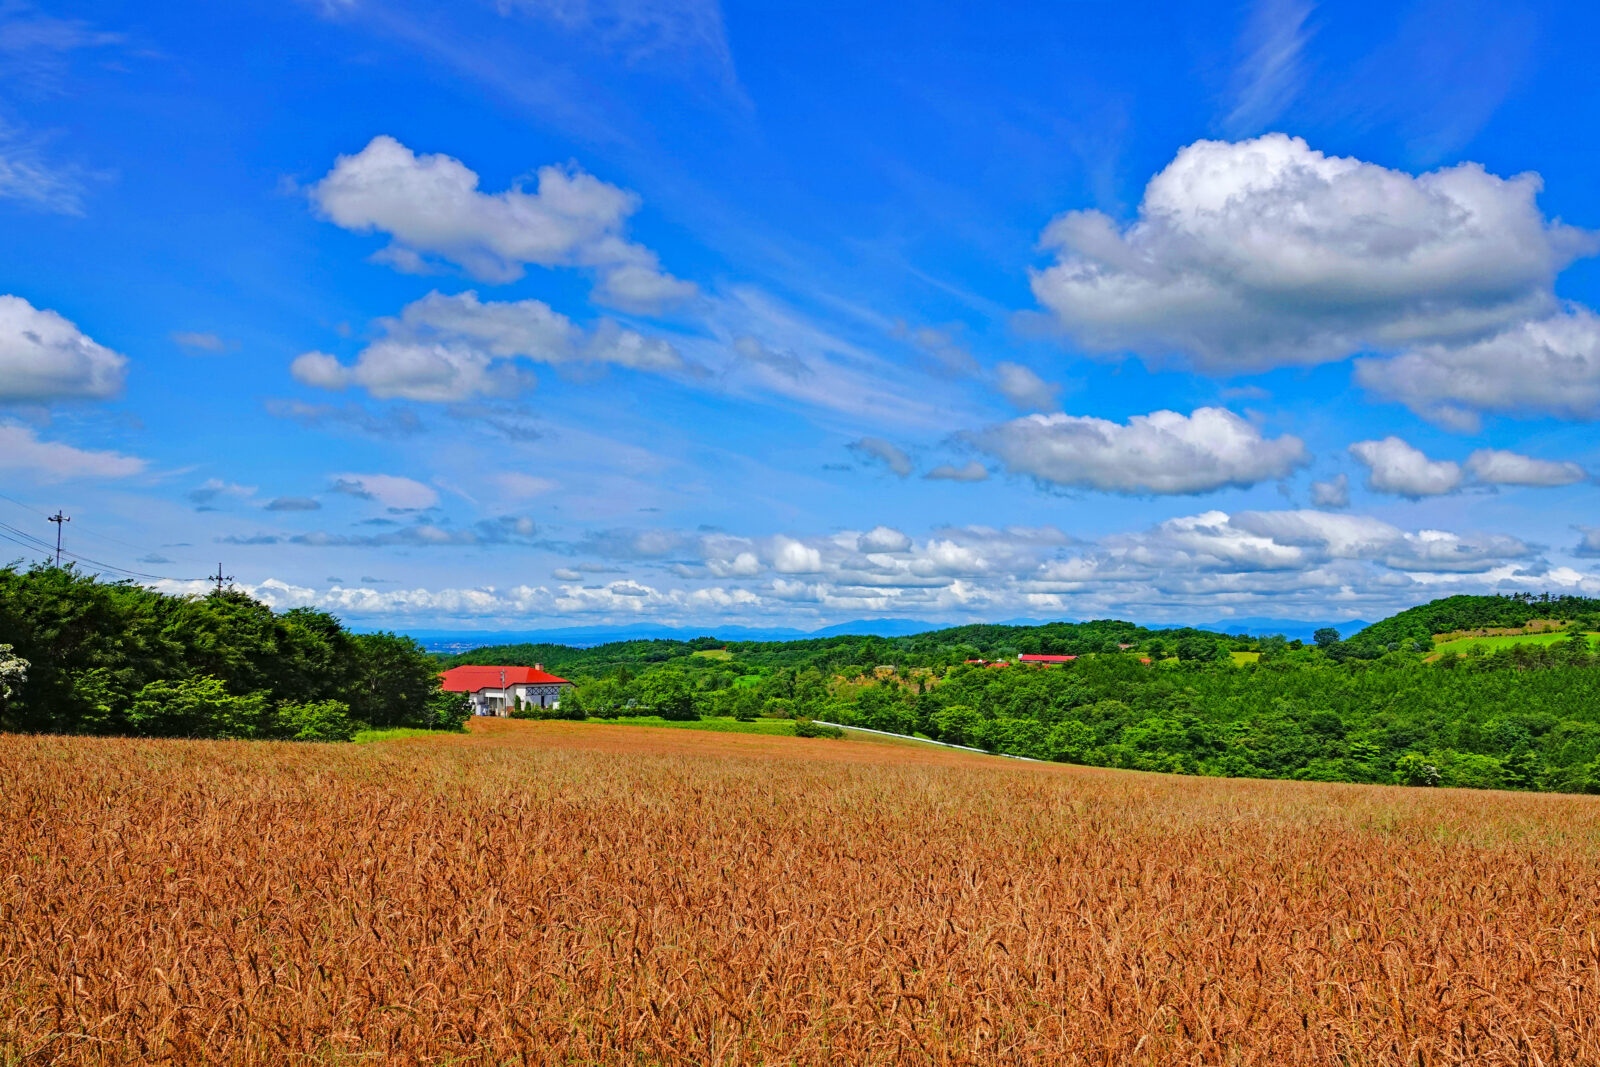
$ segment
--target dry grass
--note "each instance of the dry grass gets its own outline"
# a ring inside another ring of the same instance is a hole
[[[1032,765],[904,746],[478,719],[471,734],[344,747],[0,737],[0,1063],[676,1063],[1517,1064],[1600,1063],[1600,798],[1206,780]]]

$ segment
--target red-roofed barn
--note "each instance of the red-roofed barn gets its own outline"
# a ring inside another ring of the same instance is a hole
[[[518,702],[527,707],[558,708],[562,691],[573,686],[572,682],[544,671],[540,663],[532,667],[510,666],[458,666],[442,673],[442,688],[447,691],[467,693],[474,715],[505,717],[518,707]]]
[[[1020,654],[1017,661],[1023,664],[1044,667],[1063,665],[1075,661],[1077,657],[1072,655],[1024,654]]]

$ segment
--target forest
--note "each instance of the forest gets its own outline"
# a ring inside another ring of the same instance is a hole
[[[632,641],[584,649],[535,644],[478,649],[451,662],[542,663],[580,684],[563,712],[598,717],[656,713],[798,718],[868,727],[1034,758],[1131,769],[1226,776],[1600,793],[1600,662],[1593,645],[1600,601],[1525,594],[1518,596],[1456,596],[1409,609],[1345,639],[1332,630],[1318,631],[1316,643],[1185,629],[1158,630],[1113,620],[1038,626],[966,626],[902,638],[842,637],[796,642]],[[1469,630],[1534,628],[1555,630],[1546,641],[1439,655],[1433,638]],[[1076,655],[1072,662],[1037,669],[1016,662],[1018,654]]]
[[[241,591],[226,588],[203,597],[165,595],[130,582],[103,582],[70,567],[0,568],[0,729],[18,732],[304,740],[346,740],[365,727],[459,728],[468,713],[464,698],[439,691],[438,665],[414,640],[391,633],[353,634],[331,615],[303,608],[277,613]]]
[[[276,612],[237,589],[179,598],[126,582],[101,582],[70,567],[0,568],[0,729],[16,732],[346,741],[364,728],[459,729],[468,713],[463,697],[439,691],[439,671],[456,663],[543,665],[577,683],[556,711],[521,714],[604,719],[633,716],[793,719],[803,734],[825,723],[861,726],[1037,759],[1201,775],[1589,792],[1600,792],[1600,659],[1594,647],[1600,601],[1542,595],[1452,597],[1411,608],[1349,637],[1321,629],[1313,643],[1184,628],[1158,629],[1118,620],[954,627],[906,637],[843,636],[794,641],[636,640],[587,648],[542,644],[492,646],[454,657],[429,657],[413,639],[392,633],[355,633],[328,613],[302,608]],[[1493,633],[1461,653],[1437,651],[1440,638]],[[1074,658],[1041,668],[1017,660],[1035,654]]]

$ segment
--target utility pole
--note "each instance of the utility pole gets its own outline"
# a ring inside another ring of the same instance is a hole
[[[56,515],[47,517],[50,522],[57,524],[57,541],[55,559],[55,565],[59,568],[61,563],[62,545],[62,536],[63,524],[72,520],[59,510]]]
[[[216,582],[216,592],[220,594],[223,588],[224,581],[231,583],[234,577],[231,575],[224,575],[221,562],[219,561],[217,574],[208,579]]]

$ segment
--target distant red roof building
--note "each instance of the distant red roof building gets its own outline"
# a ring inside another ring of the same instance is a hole
[[[1019,662],[1024,664],[1047,665],[1063,664],[1075,661],[1078,657],[1074,655],[1021,654],[1018,658]]]
[[[442,673],[441,683],[443,690],[467,694],[474,715],[506,717],[514,710],[524,708],[559,708],[562,693],[575,683],[544,671],[540,663],[532,667],[471,665],[452,668]]]
[[[442,673],[442,688],[447,691],[472,693],[487,688],[497,689],[518,685],[571,685],[570,681],[544,671],[541,665],[533,667],[510,666],[506,667],[469,665],[452,668]]]

